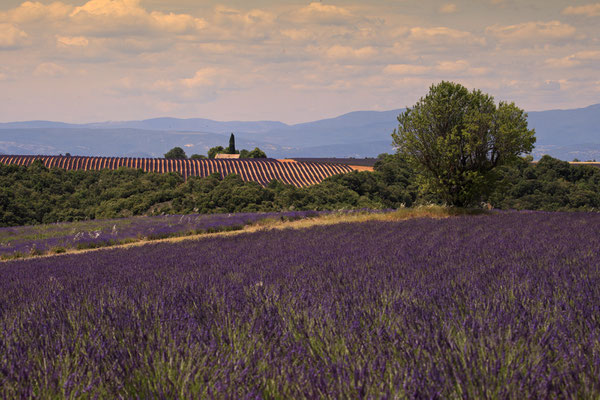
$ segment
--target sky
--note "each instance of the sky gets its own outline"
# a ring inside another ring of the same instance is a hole
[[[292,124],[330,117],[357,110],[390,110],[413,105],[434,84],[447,79],[490,94],[498,101],[512,101],[528,111],[574,108],[600,103],[600,2],[572,0],[374,0],[364,1],[216,0],[92,0],[36,1],[0,0],[0,121],[49,120],[75,123],[142,119],[165,116],[225,120],[276,120]]]

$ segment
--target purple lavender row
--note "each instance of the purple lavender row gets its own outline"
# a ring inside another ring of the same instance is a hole
[[[592,213],[505,212],[491,215],[385,222],[349,223],[298,230],[268,231],[176,243],[156,243],[141,247],[0,264],[0,397],[133,398],[242,398],[596,398],[600,397],[600,214]]]
[[[121,243],[125,241],[142,238],[156,239],[181,234],[217,231],[231,229],[239,229],[244,226],[261,220],[270,218],[291,220],[309,217],[313,217],[327,212],[305,211],[289,211],[287,212],[256,213],[168,215],[94,221],[17,227],[0,228],[0,256],[21,255],[44,253],[52,249],[89,248]]]

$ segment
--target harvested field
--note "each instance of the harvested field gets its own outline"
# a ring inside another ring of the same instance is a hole
[[[282,162],[272,159],[178,159],[99,157],[65,156],[34,156],[0,155],[0,163],[11,165],[29,165],[36,160],[41,160],[47,168],[57,167],[72,170],[86,170],[115,169],[123,167],[135,169],[141,169],[147,172],[167,173],[174,172],[179,173],[185,179],[192,176],[201,177],[206,177],[213,173],[218,173],[224,177],[230,174],[237,174],[245,181],[253,181],[265,186],[274,179],[297,187],[303,187],[318,184],[326,178],[335,175],[351,172],[353,169],[347,165],[323,163]]]

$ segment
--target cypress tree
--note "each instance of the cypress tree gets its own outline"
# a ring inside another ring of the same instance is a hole
[[[231,133],[229,141],[229,146],[227,150],[227,154],[237,154],[235,147],[235,138],[233,133]]]

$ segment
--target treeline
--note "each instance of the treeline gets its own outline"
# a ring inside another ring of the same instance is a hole
[[[365,172],[333,177],[317,185],[305,188],[299,188],[274,181],[264,188],[255,182],[244,182],[238,175],[229,175],[223,179],[218,173],[203,178],[191,177],[186,181],[177,173],[166,174],[146,173],[141,170],[122,168],[117,170],[75,171],[56,168],[48,169],[38,160],[28,167],[12,165],[0,165],[0,226],[9,226],[104,218],[124,217],[136,215],[152,215],[166,213],[206,213],[251,212],[285,210],[332,210],[348,208],[384,208],[397,207],[401,204],[411,205],[416,197],[416,191],[410,185],[409,173],[402,162],[394,156],[383,157],[377,172],[373,173]]]
[[[572,165],[567,162],[556,159],[549,156],[543,156],[538,163],[531,163],[532,157],[521,158],[516,165],[500,167],[500,185],[489,198],[489,202],[495,207],[503,209],[521,209],[555,211],[586,210],[598,210],[600,206],[600,167],[587,165]]]
[[[222,178],[218,173],[205,178],[192,177],[185,182],[179,174],[158,174],[129,169],[90,171],[69,171],[57,168],[47,169],[39,160],[28,167],[0,164],[0,226],[8,226],[167,213],[212,213],[293,210],[331,210],[357,208],[395,208],[424,203],[439,203],[438,199],[427,193],[420,193],[413,173],[404,160],[395,155],[380,155],[373,172],[357,172],[331,177],[316,185],[300,189],[273,180],[266,188],[254,182],[244,182],[237,174]],[[600,207],[600,168],[588,166],[573,166],[568,163],[545,156],[536,164],[531,164],[531,159],[524,158],[516,165],[499,170],[500,186],[487,200],[496,208],[555,210],[592,210]]]
[[[199,159],[214,158],[219,154],[228,154],[230,155],[239,154],[239,158],[267,158],[266,153],[257,147],[250,151],[246,149],[236,150],[234,133],[232,133],[229,140],[229,145],[226,149],[222,146],[217,146],[213,147],[208,150],[208,156],[197,154],[192,154],[189,159]],[[164,154],[164,158],[175,159],[186,159],[187,156],[184,150],[180,147],[175,147]]]

